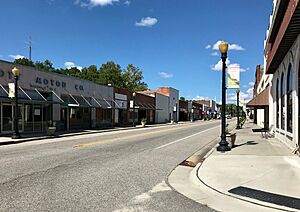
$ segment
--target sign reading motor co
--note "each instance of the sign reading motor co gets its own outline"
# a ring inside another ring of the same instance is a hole
[[[36,77],[35,83],[41,85],[56,87],[61,88],[59,87],[64,88],[66,88],[67,84],[65,83],[67,82],[61,81],[50,79],[38,77]],[[75,84],[75,90],[85,91],[84,90],[84,89],[82,85]]]
[[[63,81],[59,81],[50,79],[50,80],[45,78],[37,77],[36,78],[36,84],[50,85],[53,86],[65,88],[66,87],[66,83]]]

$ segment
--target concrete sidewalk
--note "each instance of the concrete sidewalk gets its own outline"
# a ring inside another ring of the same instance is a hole
[[[214,147],[195,168],[185,167],[177,167],[169,177],[170,185],[178,191],[200,203],[208,206],[219,211],[300,211],[300,157],[297,155],[293,155],[287,147],[275,138],[269,139],[263,139],[260,132],[253,133],[252,129],[260,127],[250,123],[246,123],[242,129],[237,131],[237,135],[236,146],[230,151],[225,153],[217,152]],[[179,180],[180,174],[189,179],[185,186]]]

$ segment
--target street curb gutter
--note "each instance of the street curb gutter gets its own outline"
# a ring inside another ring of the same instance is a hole
[[[185,166],[190,167],[194,169],[193,167],[196,167],[198,163],[199,164],[203,162],[207,155],[209,155],[213,152],[213,148],[215,147],[218,142],[218,137],[211,141],[203,147],[195,152],[190,156],[183,161],[172,169],[169,173],[166,178],[166,183],[175,191],[183,196],[185,196],[174,188],[169,182],[169,178],[170,176],[177,167],[181,166]]]

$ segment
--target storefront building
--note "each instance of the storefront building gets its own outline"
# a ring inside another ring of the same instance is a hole
[[[155,91],[147,90],[149,91],[140,92],[144,94],[152,97],[155,98],[155,123],[166,123],[170,121],[169,116],[169,97]]]
[[[115,88],[114,89],[114,98],[115,102],[114,119],[114,126],[128,126],[132,125],[132,121],[129,120],[132,115],[133,117],[133,111],[130,111],[130,102],[132,95],[130,92],[125,89]]]
[[[179,121],[179,90],[176,89],[171,87],[160,87],[155,90],[154,91],[161,94],[169,97],[169,120]]]
[[[107,126],[112,124],[112,111],[114,106],[113,93],[113,88],[108,86],[99,85],[89,81],[57,73],[40,71],[33,67],[18,65],[4,61],[0,61],[0,95],[1,125],[0,130],[1,134],[10,134],[14,129],[14,100],[8,97],[8,83],[14,83],[14,79],[11,70],[16,66],[20,71],[18,95],[19,93],[19,115],[18,120],[20,132],[23,133],[43,132],[47,129],[49,120],[56,124],[57,130],[87,129]]]
[[[253,116],[254,122],[256,124],[261,127],[265,129],[269,129],[269,114],[270,106],[269,108],[270,90],[270,85],[272,82],[272,75],[268,75],[265,73],[265,69],[262,69],[260,65],[257,65],[256,68],[255,76],[255,80],[253,92],[253,99],[248,102],[246,106],[250,109]]]
[[[150,96],[142,93],[143,92],[138,92],[136,93],[135,102],[135,112],[138,113],[134,116],[138,119],[134,121],[137,121],[139,125],[143,119],[146,119],[147,123],[152,124],[156,123],[155,122],[155,113],[156,109],[155,104],[155,97]]]
[[[269,127],[274,127],[275,131],[275,136],[285,143],[293,149],[297,149],[299,144],[300,137],[299,132],[300,113],[299,112],[299,99],[300,85],[299,81],[300,59],[300,18],[300,5],[299,0],[290,0],[282,1],[274,0],[273,5],[273,13],[270,18],[270,23],[265,42],[265,61],[266,73],[272,76],[269,101],[270,111],[270,120]]]
[[[179,121],[188,121],[189,119],[188,103],[188,101],[179,100]]]

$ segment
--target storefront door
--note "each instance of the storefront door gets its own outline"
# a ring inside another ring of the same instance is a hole
[[[12,132],[13,128],[13,109],[12,105],[8,104],[2,104],[1,111],[1,115],[2,119],[1,120],[2,124],[1,125],[2,127],[1,132],[4,133],[8,133]]]
[[[69,109],[62,107],[61,108],[61,115],[62,129],[60,130],[67,130],[67,121],[68,123],[67,116],[68,112],[67,110]]]

